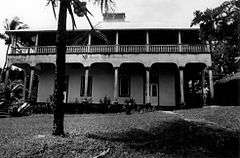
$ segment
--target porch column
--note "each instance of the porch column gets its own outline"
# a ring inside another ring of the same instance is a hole
[[[88,89],[88,81],[89,71],[89,67],[86,67],[85,70],[85,84],[84,89],[85,87],[84,92],[84,97],[85,97],[89,96],[87,95]]]
[[[27,82],[27,70],[24,70],[24,82],[23,95],[23,100],[26,101],[26,96]]]
[[[35,53],[37,53],[37,49],[39,40],[39,35],[37,34],[35,38]]]
[[[15,54],[16,52],[16,47],[17,39],[16,35],[13,35],[11,38],[11,46],[12,44],[11,49],[11,54]]]
[[[114,70],[114,101],[118,100],[118,67],[115,67]]]
[[[149,32],[147,30],[146,35],[146,52],[149,52]]]
[[[209,75],[209,81],[210,95],[212,101],[214,98],[214,91],[213,78],[212,70],[210,67],[208,71]]]
[[[203,69],[202,72],[202,95],[203,105],[206,105],[206,100],[205,87],[205,69]]]
[[[150,68],[146,68],[146,93],[145,91],[146,97],[146,104],[149,103],[150,103]]]
[[[10,68],[7,67],[6,70],[4,83],[4,87],[6,87],[8,83],[9,78]],[[2,69],[2,71],[3,71],[3,70]]]
[[[182,32],[178,31],[178,42],[179,48],[179,52],[182,52],[182,40],[181,33]]]
[[[118,52],[119,46],[119,34],[120,33],[116,32],[116,36],[115,47],[115,52]]]
[[[184,67],[179,67],[180,79],[180,104],[184,106],[185,104],[184,88]]]
[[[89,32],[88,39],[88,50],[86,51],[90,52],[91,40],[91,34]]]
[[[30,76],[29,89],[28,98],[30,102],[31,100],[32,93],[33,83],[35,71],[34,68],[31,68],[30,72]]]

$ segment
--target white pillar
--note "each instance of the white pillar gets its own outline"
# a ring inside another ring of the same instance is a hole
[[[203,69],[202,72],[202,95],[203,105],[206,105],[206,98],[205,89],[204,91],[205,87],[205,69]]]
[[[116,36],[115,47],[115,52],[118,52],[119,46],[119,34],[120,33],[116,32]]]
[[[5,86],[3,87],[6,87],[8,83],[10,70],[7,66],[5,76],[5,81],[4,82]],[[3,70],[2,69],[2,71],[3,71]]]
[[[30,73],[30,77],[29,88],[28,99],[31,100],[32,92],[33,85],[35,70],[32,68],[31,67]]]
[[[86,51],[90,52],[91,40],[91,34],[89,32],[88,39],[88,50]]]
[[[84,97],[85,97],[89,96],[87,95],[88,89],[88,79],[89,71],[89,67],[86,67],[85,70],[85,84],[84,89],[85,87],[84,92]]]
[[[182,42],[181,31],[178,31],[178,40],[179,48],[179,52],[182,52]]]
[[[146,104],[149,103],[150,103],[150,68],[146,68]]]
[[[118,100],[118,67],[115,67],[114,70],[114,99],[115,101]]]
[[[24,70],[24,82],[23,95],[23,100],[26,101],[26,95],[27,81],[27,70]]]
[[[16,52],[16,44],[17,42],[16,35],[12,35],[11,38],[11,54],[15,54]]]
[[[180,67],[179,69],[180,77],[180,103],[181,105],[185,105],[184,89],[184,67]]]
[[[214,99],[214,91],[213,80],[213,76],[212,71],[210,68],[208,72],[209,74],[209,81],[210,95],[211,99]]]
[[[146,52],[149,52],[149,33],[150,32],[146,31]]]
[[[35,38],[35,53],[37,53],[37,49],[39,40],[39,35],[37,34]]]

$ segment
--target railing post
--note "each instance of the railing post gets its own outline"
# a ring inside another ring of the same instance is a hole
[[[150,32],[146,31],[146,52],[149,52],[149,33]]]
[[[88,41],[88,47],[87,52],[90,53],[91,40],[91,34],[89,32]]]
[[[182,42],[181,31],[178,31],[178,42],[179,48],[179,52],[182,52]]]
[[[39,40],[39,35],[37,34],[35,38],[35,53],[37,53],[38,44]]]
[[[115,47],[115,52],[119,52],[119,34],[120,33],[116,32],[116,36]]]

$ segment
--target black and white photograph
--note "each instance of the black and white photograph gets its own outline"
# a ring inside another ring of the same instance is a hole
[[[240,158],[240,0],[86,0],[1,0],[0,5],[0,158],[6,158]]]

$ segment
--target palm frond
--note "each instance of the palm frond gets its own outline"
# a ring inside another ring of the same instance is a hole
[[[75,29],[73,28],[77,28],[74,16],[72,8],[70,1],[67,5],[67,9],[71,17],[73,30]]]
[[[0,39],[6,40],[7,38],[5,34],[0,33]]]
[[[111,8],[111,10],[115,10],[112,8],[116,5],[115,4],[113,0],[94,0],[94,3],[96,3],[100,5],[101,11],[103,13],[108,12]]]
[[[57,20],[56,10],[55,9],[57,5],[57,1],[56,3],[57,0],[46,0],[48,1],[47,4],[47,5],[51,5],[53,10],[55,20],[56,18]]]

